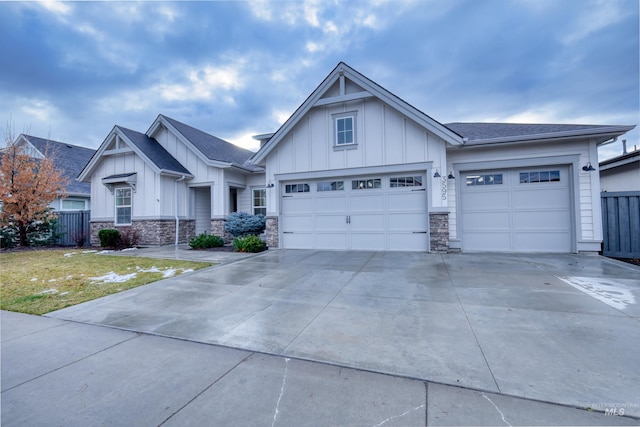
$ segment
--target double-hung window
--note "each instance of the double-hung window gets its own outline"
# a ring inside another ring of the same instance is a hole
[[[254,189],[252,193],[253,193],[252,203],[253,205],[253,214],[256,215],[260,214],[261,215],[266,216],[266,189]]]
[[[132,201],[132,192],[130,187],[126,187],[124,188],[119,188],[115,189],[115,210],[116,208],[115,223],[117,225],[131,225]]]

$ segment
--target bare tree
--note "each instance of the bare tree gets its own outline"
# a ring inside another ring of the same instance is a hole
[[[27,231],[30,224],[39,221],[46,221],[50,216],[49,204],[58,197],[64,197],[64,191],[68,183],[62,171],[56,169],[53,153],[43,153],[45,158],[37,159],[27,154],[23,146],[18,145],[10,126],[5,131],[5,147],[2,151],[0,157],[0,200],[2,204],[0,211],[0,225],[12,225],[17,226],[20,246],[27,246]]]

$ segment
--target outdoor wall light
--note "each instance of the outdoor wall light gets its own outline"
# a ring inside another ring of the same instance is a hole
[[[451,170],[448,176],[448,179],[455,180],[454,172],[452,171]]]
[[[441,176],[438,171],[437,168],[433,176],[435,178],[440,178]]]
[[[582,170],[585,171],[595,171],[595,169],[589,161],[587,164],[587,165],[582,167]]]
[[[267,188],[272,188],[274,187],[274,183],[269,183],[267,186]]]

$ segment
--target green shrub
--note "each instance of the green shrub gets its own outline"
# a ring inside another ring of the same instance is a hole
[[[233,242],[234,250],[238,252],[247,252],[254,253],[264,251],[266,248],[266,244],[258,236],[254,235],[247,235],[247,236],[235,238]]]
[[[236,237],[243,237],[243,236],[259,234],[264,230],[266,221],[264,215],[254,215],[244,212],[234,212],[227,217],[225,223],[225,230],[233,236]]]
[[[190,240],[189,244],[192,249],[203,249],[216,247],[220,247],[224,245],[224,241],[221,237],[214,235],[210,235],[203,233],[195,237]]]
[[[120,232],[115,229],[103,229],[98,232],[98,237],[100,241],[100,246],[106,248],[112,248],[114,249],[118,247],[120,243]]]

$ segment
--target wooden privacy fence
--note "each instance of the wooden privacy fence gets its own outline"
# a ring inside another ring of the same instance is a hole
[[[90,211],[86,210],[87,211],[73,211],[69,212],[63,211],[56,212],[58,224],[57,233],[61,234],[56,243],[56,244],[64,246],[76,246],[79,238],[84,237],[84,245],[89,245],[90,227]]]
[[[632,192],[602,192],[601,196],[603,227],[603,256],[622,258],[640,258],[640,191]]]

